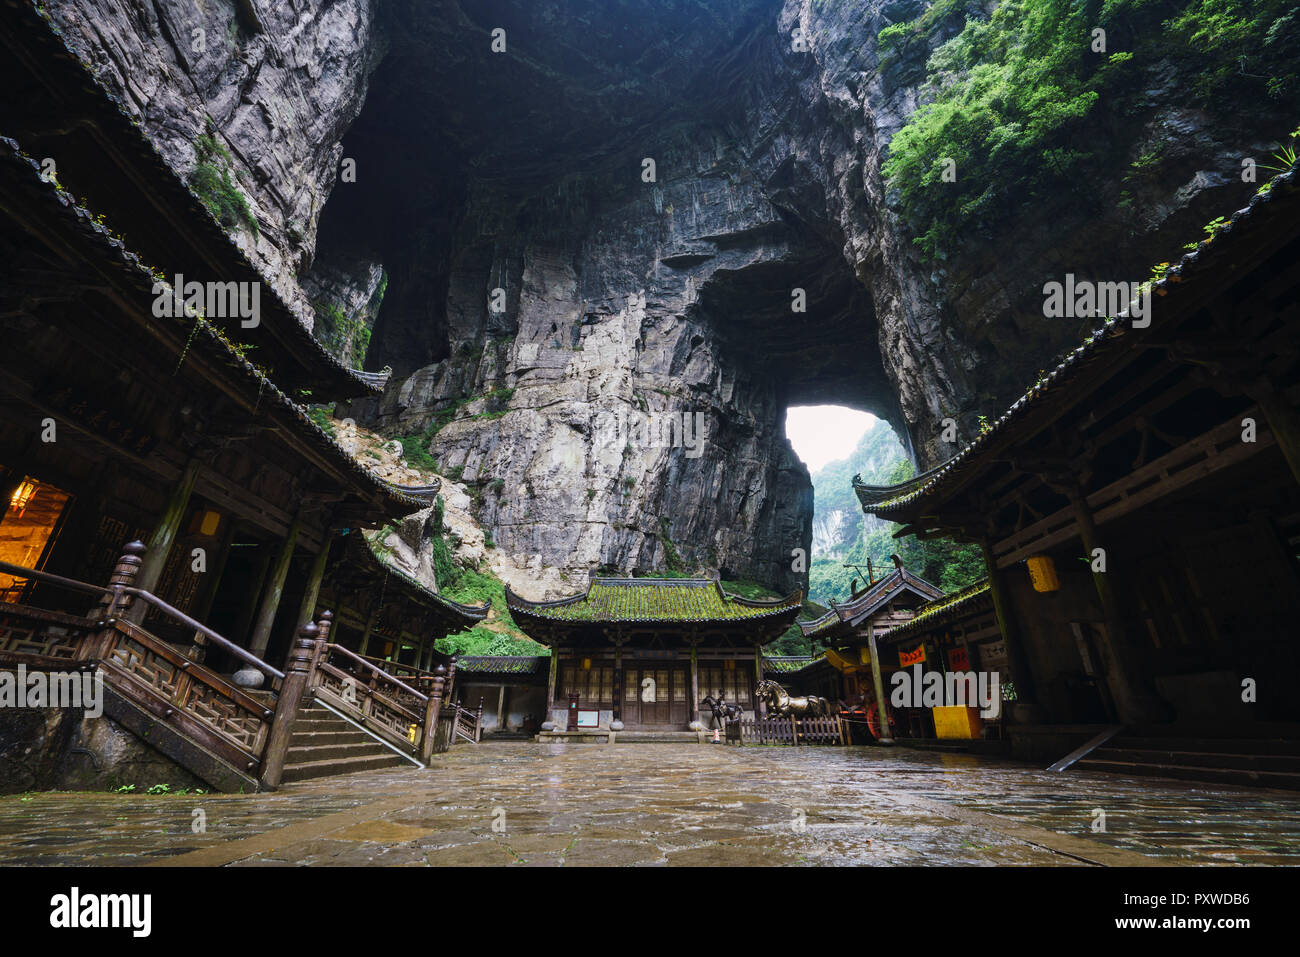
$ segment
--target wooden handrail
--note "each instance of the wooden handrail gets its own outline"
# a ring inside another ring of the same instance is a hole
[[[0,562],[0,572],[44,582],[71,590],[101,597],[112,594],[124,594],[139,598],[189,627],[201,633],[220,647],[273,678],[284,679],[284,673],[273,667],[151,593],[134,587],[109,587],[96,585],[5,562]]]
[[[38,580],[69,589],[99,596],[110,594],[113,590],[104,586],[98,586],[22,566],[0,561],[0,571],[18,577]]]
[[[422,679],[431,679],[439,676],[434,672],[376,656],[358,654],[357,656],[378,666],[383,670],[388,671],[381,666],[388,665],[395,669],[401,669],[410,673],[408,677],[414,677]]]
[[[193,628],[220,647],[273,678],[283,679],[285,674],[239,646],[147,591],[133,587],[120,588],[121,593],[140,598],[188,627]]]
[[[389,673],[379,668],[363,657],[337,644],[329,643],[326,647],[327,653],[336,651],[351,659],[374,672],[385,680],[395,685],[423,702],[427,702],[428,696],[408,686]]]

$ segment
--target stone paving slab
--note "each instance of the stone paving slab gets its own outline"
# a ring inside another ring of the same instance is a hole
[[[46,792],[0,798],[0,865],[310,865],[467,866],[965,865],[1300,864],[1300,794],[1086,772],[1054,774],[998,759],[895,748],[799,748],[656,745],[616,746],[512,742],[462,746],[435,758],[431,770],[393,768],[292,784],[270,795],[127,795]],[[1105,810],[1105,831],[1095,830],[1096,810]]]

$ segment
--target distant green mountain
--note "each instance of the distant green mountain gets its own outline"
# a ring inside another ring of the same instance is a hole
[[[888,485],[900,482],[914,475],[914,469],[895,433],[885,421],[877,421],[865,434],[847,458],[830,463],[811,476],[814,489],[813,545],[808,599],[822,605],[849,599],[853,578],[863,579],[869,558],[878,578],[892,568],[891,554],[898,554],[908,569],[948,592],[976,581],[985,574],[978,548],[937,538],[922,542],[911,536],[900,540],[892,537],[900,526],[864,514],[852,488],[852,477],[858,473],[867,484]],[[859,565],[862,572],[844,565]]]

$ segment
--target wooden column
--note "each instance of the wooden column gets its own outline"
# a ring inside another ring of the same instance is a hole
[[[259,544],[254,573],[254,584],[244,596],[234,628],[228,637],[238,642],[247,640],[270,565],[271,555],[269,546]]]
[[[294,551],[301,524],[301,513],[295,517],[277,554],[271,567],[270,579],[264,592],[252,633],[249,650],[259,658],[265,654]]]
[[[323,533],[322,547],[315,557],[309,571],[307,582],[297,619],[300,624],[314,619],[322,582],[326,567],[331,543],[330,529],[326,528]]]
[[[612,713],[612,720],[621,721],[623,701],[625,697],[625,677],[622,665],[622,641],[620,636],[615,642],[614,675],[614,697]]]
[[[1277,389],[1258,390],[1254,396],[1282,453],[1286,460],[1296,481],[1300,484],[1300,415],[1281,390]]]
[[[280,689],[271,729],[264,751],[260,781],[268,790],[278,787],[282,777],[294,722],[309,682],[311,663],[315,655],[319,630],[315,622],[308,622],[298,633],[291,650],[287,670]]]
[[[188,506],[199,471],[199,461],[191,458],[174,489],[162,516],[149,539],[146,552],[135,587],[151,592],[155,589],[165,567]],[[142,620],[146,609],[144,603],[137,603],[129,614],[129,620],[138,623]]]
[[[692,641],[690,650],[691,683],[692,705],[691,711],[694,715],[694,722],[701,723],[699,685],[698,652],[697,643]]]
[[[988,538],[981,538],[979,542],[989,580],[996,618],[1007,652],[1007,662],[1016,693],[1016,703],[1035,708],[1036,700],[1033,674],[1021,640],[1019,631],[1012,614],[1011,605],[1003,573],[998,567]]]
[[[878,716],[881,729],[881,735],[878,740],[879,744],[889,746],[894,744],[894,740],[891,735],[888,717],[888,699],[884,693],[883,673],[873,625],[868,624],[867,639],[871,662],[873,684],[876,697]]]
[[[497,711],[497,724],[498,732],[506,730],[506,715],[505,711],[506,693],[506,684],[501,684],[499,692]]]
[[[1106,622],[1099,649],[1104,660],[1105,676],[1120,721],[1126,724],[1137,724],[1161,720],[1164,711],[1151,696],[1140,692],[1134,681],[1135,671],[1120,599],[1107,572],[1093,571],[1092,575]],[[1100,547],[1093,518],[1081,491],[1073,491],[1070,496],[1072,508],[1077,521],[1086,561],[1092,564],[1094,550]]]
[[[236,524],[234,517],[226,515],[226,528],[217,546],[217,554],[211,557],[213,563],[206,572],[206,580],[190,615],[200,621],[205,621],[212,609],[232,548]]]
[[[552,644],[549,667],[546,712],[543,721],[552,721],[551,712],[553,708],[557,681],[558,665],[558,648]]]
[[[381,608],[381,601],[379,597],[376,597],[367,618],[358,653],[363,656],[366,655],[373,629],[377,621]]]

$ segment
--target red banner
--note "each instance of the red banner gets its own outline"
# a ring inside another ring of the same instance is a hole
[[[912,651],[904,651],[900,650],[899,655],[901,667],[908,667],[912,665],[925,662],[926,660],[925,646],[922,644]]]
[[[969,657],[967,647],[960,646],[949,650],[948,655],[950,670],[957,671],[967,671],[971,670]]]

